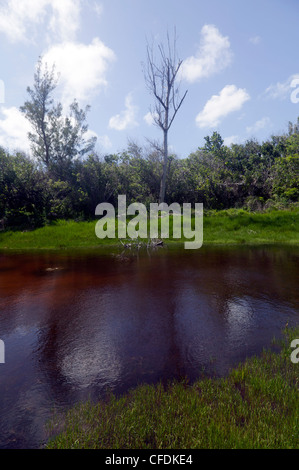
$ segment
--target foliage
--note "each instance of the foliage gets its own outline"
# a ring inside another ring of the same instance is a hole
[[[46,175],[38,168],[36,164],[24,155],[20,153],[13,157],[7,155],[2,148],[0,151],[0,217],[5,225],[13,227],[35,227],[43,225],[46,220],[46,204],[44,187],[46,183]]]
[[[71,138],[69,151],[66,142],[75,131],[69,122],[66,132],[67,137],[65,142],[61,136],[64,126],[56,131],[57,153],[52,153],[47,166],[45,156],[31,159],[23,153],[12,155],[0,148],[0,220],[5,227],[37,227],[52,220],[67,219],[94,220],[96,206],[102,202],[111,202],[116,208],[118,195],[125,194],[127,198],[127,204],[140,201],[148,207],[151,202],[158,202],[163,161],[163,157],[158,147],[154,145],[144,149],[131,141],[128,148],[121,153],[102,156],[91,153],[85,158],[75,153],[76,139]],[[187,157],[178,159],[174,154],[168,157],[168,181],[165,200],[168,204],[175,202],[180,204],[202,202],[206,210],[224,210],[234,208],[243,208],[250,212],[265,211],[269,209],[284,209],[297,202],[299,197],[299,126],[290,124],[288,133],[278,136],[272,136],[268,141],[261,143],[253,139],[230,147],[225,146],[222,137],[216,132],[205,138],[205,144]],[[76,105],[73,109],[83,119],[83,115]]]
[[[95,144],[95,138],[83,139],[89,127],[85,124],[88,105],[85,110],[81,110],[76,100],[70,105],[70,115],[66,117],[63,113],[63,108],[61,103],[54,104],[53,93],[57,85],[57,78],[55,78],[54,67],[49,71],[46,63],[43,67],[42,57],[38,62],[36,71],[34,77],[34,83],[33,88],[27,87],[29,98],[20,109],[32,126],[32,131],[28,136],[32,146],[33,155],[47,167],[60,176],[64,176],[69,170],[72,161],[92,151]]]

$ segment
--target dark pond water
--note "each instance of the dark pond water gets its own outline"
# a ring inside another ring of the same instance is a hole
[[[222,376],[247,356],[260,353],[263,347],[270,347],[273,336],[279,337],[282,329],[288,320],[290,326],[299,323],[299,250],[295,248],[264,247],[260,248],[215,248],[175,252],[163,248],[156,252],[120,255],[116,252],[104,255],[98,253],[70,254],[0,254],[0,337],[5,343],[5,364],[0,364],[0,448],[39,448],[47,438],[44,427],[54,408],[59,412],[79,401],[90,398],[94,400],[104,395],[108,389],[120,394],[139,383],[163,381],[187,376],[191,382],[203,374]]]

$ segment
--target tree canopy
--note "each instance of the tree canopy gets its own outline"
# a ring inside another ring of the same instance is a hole
[[[58,78],[55,74],[55,66],[50,71],[40,56],[38,61],[36,71],[34,75],[34,83],[33,88],[27,87],[29,98],[20,109],[31,124],[32,130],[28,136],[31,143],[32,151],[33,155],[49,169],[63,171],[68,170],[71,161],[93,151],[96,140],[93,136],[85,141],[84,137],[88,129],[86,122],[86,115],[90,108],[88,105],[84,110],[79,108],[78,102],[75,99],[70,106],[70,112],[68,116],[64,114],[62,104],[59,102],[55,104],[53,94],[58,82]]]
[[[68,172],[58,170],[65,160],[55,160],[57,171],[53,173],[51,165],[40,166],[37,160],[31,159],[21,153],[11,154],[0,148],[0,219],[4,221],[6,226],[25,226],[36,227],[54,219],[93,219],[95,208],[100,202],[111,202],[116,208],[118,195],[123,194],[127,195],[127,203],[141,202],[147,205],[158,200],[160,189],[161,163],[162,155],[155,147],[140,147],[130,141],[127,149],[117,154],[100,156],[93,153],[82,159],[68,158]],[[285,207],[299,200],[299,127],[293,126],[285,134],[273,136],[262,144],[254,139],[249,140],[242,144],[234,144],[230,147],[225,146],[220,135],[216,132],[205,138],[205,145],[181,160],[172,154],[169,158],[168,169],[168,183],[165,195],[166,203],[202,202],[205,209],[214,210],[232,208],[243,208],[249,210],[260,210],[273,207]]]

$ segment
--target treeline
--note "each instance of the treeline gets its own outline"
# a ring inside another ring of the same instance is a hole
[[[162,155],[157,148],[142,148],[131,142],[123,153],[101,156],[93,153],[83,160],[78,158],[55,162],[50,166],[46,166],[22,153],[11,154],[0,147],[0,227],[35,228],[57,219],[67,219],[88,220],[95,217],[95,207],[102,202],[109,202],[117,206],[117,196],[124,193],[127,197],[127,203],[140,202],[148,206],[152,202],[158,202],[162,167]],[[248,210],[258,210],[274,206],[285,206],[299,200],[299,120],[294,126],[290,122],[288,132],[282,135],[274,136],[261,144],[253,139],[243,144],[234,144],[230,147],[225,146],[220,135],[216,132],[205,138],[205,145],[184,159],[170,156],[166,192],[166,202],[189,203],[202,202],[206,209],[244,208]]]

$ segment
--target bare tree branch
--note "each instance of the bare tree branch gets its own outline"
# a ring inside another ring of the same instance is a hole
[[[151,112],[155,124],[163,131],[164,141],[164,153],[163,172],[161,182],[159,202],[164,202],[165,197],[165,193],[168,162],[168,132],[187,94],[187,90],[180,98],[179,85],[176,85],[178,78],[178,74],[183,61],[177,58],[176,38],[176,32],[174,31],[173,43],[171,44],[169,33],[167,31],[167,50],[161,42],[157,47],[158,53],[158,59],[156,59],[154,52],[154,46],[147,44],[147,61],[144,73],[146,85],[150,92],[154,96],[155,102],[154,112]]]

